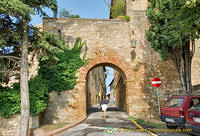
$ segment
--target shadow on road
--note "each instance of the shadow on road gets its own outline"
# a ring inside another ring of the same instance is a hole
[[[93,113],[96,112],[102,112],[102,110],[97,107],[99,106],[94,106],[96,107],[87,107],[87,116],[88,116]],[[107,111],[124,111],[119,108],[120,107],[113,106],[111,106],[107,108]]]

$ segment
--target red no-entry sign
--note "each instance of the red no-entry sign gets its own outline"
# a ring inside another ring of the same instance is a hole
[[[158,78],[153,78],[152,81],[152,85],[158,89],[156,89],[157,91],[158,104],[159,108],[159,115],[162,115],[160,113],[160,109],[159,96],[159,91],[158,86],[159,88],[161,84],[161,80]]]
[[[160,87],[161,83],[162,84],[160,79],[158,78],[153,78],[152,81],[152,85],[155,87]]]

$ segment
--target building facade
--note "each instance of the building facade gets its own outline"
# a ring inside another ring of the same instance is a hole
[[[95,105],[100,103],[101,97],[101,96],[106,94],[106,85],[105,81],[106,77],[105,70],[106,72],[105,67],[101,67],[103,66],[92,69],[88,74],[87,77],[86,81],[87,80],[86,90],[87,96],[87,106],[95,106]]]

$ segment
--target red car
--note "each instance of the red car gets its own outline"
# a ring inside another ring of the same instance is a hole
[[[189,108],[190,109],[194,104],[194,102],[200,99],[200,96],[172,96],[168,98],[168,99],[161,108],[161,112],[160,119],[164,122],[166,122],[166,126],[169,128],[185,127],[186,119],[186,114]]]
[[[194,105],[195,106],[190,107],[192,108],[188,110],[186,118],[186,122],[185,127],[193,130],[192,131],[191,133],[190,131],[191,134],[198,135],[200,136],[200,99],[198,99]]]

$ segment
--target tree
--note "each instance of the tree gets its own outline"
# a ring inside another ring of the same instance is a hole
[[[71,10],[68,10],[64,8],[63,9],[59,11],[59,17],[70,18],[79,18],[81,17],[77,14],[73,15],[73,13],[71,16]]]
[[[184,96],[185,95],[192,95],[191,74],[191,62],[195,51],[194,38],[191,34],[187,33],[176,33],[179,31],[179,27],[176,27],[173,25],[174,17],[173,15],[168,13],[175,7],[177,8],[181,8],[181,4],[177,1],[171,0],[149,0],[149,5],[148,5],[146,13],[149,21],[151,25],[150,25],[149,29],[146,33],[147,40],[149,40],[153,49],[158,52],[162,60],[165,61],[169,59],[172,61],[176,68],[179,74],[182,86]],[[178,22],[177,26],[182,22]]]
[[[43,10],[42,8],[44,7],[51,8],[54,12],[56,16],[57,10],[57,4],[56,0],[40,0],[42,1],[34,0],[27,0],[23,1],[19,0],[2,0],[4,1],[0,1],[0,14],[2,18],[1,22],[1,26],[3,30],[1,32],[0,49],[1,51],[0,58],[5,60],[6,59],[15,63],[18,63],[18,66],[20,66],[20,83],[21,105],[21,109],[20,132],[20,136],[27,136],[28,134],[29,119],[30,109],[29,99],[28,78],[28,56],[29,36],[35,38],[34,33],[30,31],[31,29],[30,21],[31,19],[30,15],[36,13],[41,15],[46,16],[46,14]],[[10,65],[8,69],[9,71],[12,66],[14,65]],[[4,51],[7,50],[7,52]]]
[[[63,9],[59,11],[59,17],[66,17],[66,18],[70,16],[70,13],[71,11],[64,8]]]
[[[10,71],[19,70],[20,62],[20,44],[22,37],[22,21],[20,21],[20,18],[25,15],[25,12],[29,13],[32,12],[31,8],[25,5],[20,1],[7,1],[5,0],[0,2],[0,9],[1,23],[0,28],[1,26],[0,33],[0,55],[1,63],[3,67],[1,67],[1,73],[4,73],[1,75],[4,75],[8,76],[9,74]],[[1,78],[5,78],[8,82],[8,77],[6,79],[5,76],[4,76]]]
[[[200,1],[198,0],[181,0],[177,2],[173,1],[174,5],[169,13],[170,14],[174,16],[172,23],[175,27],[179,28],[179,33],[185,33],[190,35],[194,37],[195,38],[199,38],[200,34],[200,11],[199,9],[200,5]],[[180,23],[177,23],[178,22]]]

